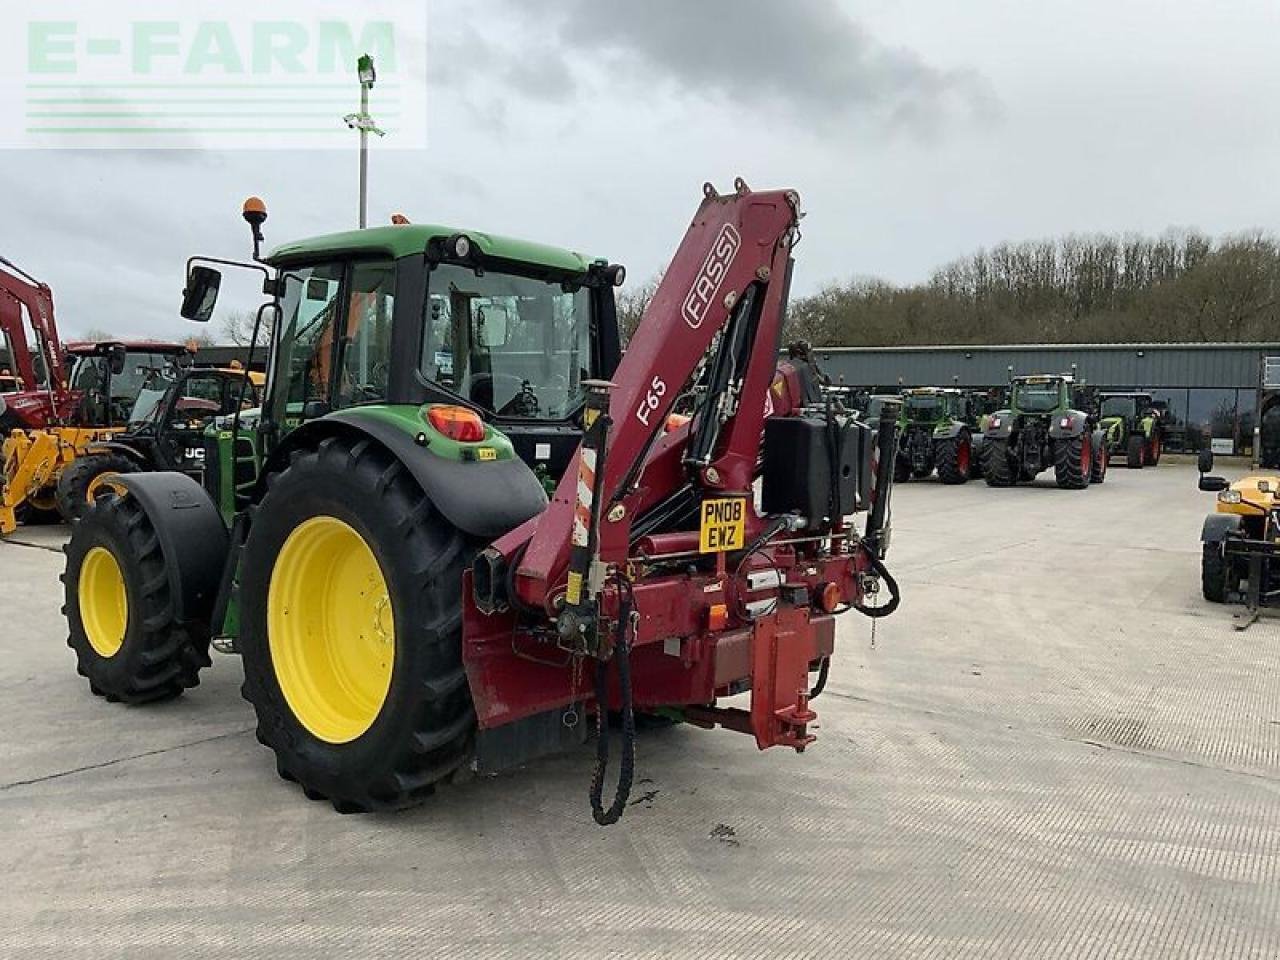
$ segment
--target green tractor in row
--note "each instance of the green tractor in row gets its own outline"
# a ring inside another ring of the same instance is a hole
[[[1007,487],[1034,480],[1041,472],[1053,468],[1058,487],[1066,489],[1085,489],[1091,484],[1104,482],[1109,460],[1105,434],[1086,403],[1078,403],[1080,390],[1073,376],[1064,374],[1015,377],[1011,382],[1009,408],[994,412],[988,421],[983,448],[983,471],[987,484],[993,487]]]
[[[1151,394],[1143,392],[1106,392],[1098,395],[1099,422],[1106,435],[1108,454],[1113,457],[1124,456],[1126,468],[1135,469],[1159,465],[1164,445],[1163,428],[1159,411]]]
[[[984,437],[980,429],[977,408],[967,393],[955,388],[919,387],[904,390],[900,397],[903,407],[900,423],[900,436],[895,468],[895,480],[925,479],[936,470],[941,483],[951,485],[962,484],[981,475],[981,453]]]

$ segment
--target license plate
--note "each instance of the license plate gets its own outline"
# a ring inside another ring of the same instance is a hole
[[[745,498],[722,498],[703,501],[701,506],[700,535],[699,551],[703,553],[724,552],[743,548],[745,535]]]

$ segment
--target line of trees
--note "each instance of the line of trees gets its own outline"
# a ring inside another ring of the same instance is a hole
[[[857,278],[792,302],[787,337],[808,339],[815,345],[921,345],[947,343],[1031,343],[1233,341],[1280,339],[1280,241],[1260,232],[1213,239],[1189,230],[1152,237],[1132,235],[1069,236],[1044,241],[1004,244],[943,266],[925,283],[900,287],[875,278]]]

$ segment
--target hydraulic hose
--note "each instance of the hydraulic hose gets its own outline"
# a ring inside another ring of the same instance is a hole
[[[864,615],[874,619],[882,618],[891,615],[898,607],[901,599],[899,585],[880,559],[873,550],[864,550],[872,570],[882,578],[890,594],[890,600],[884,605],[872,607],[857,603],[852,604],[853,608]]]
[[[630,665],[630,634],[634,597],[628,584],[624,589],[625,598],[619,606],[618,635],[612,658],[617,662],[621,696],[622,748],[618,782],[612,804],[608,810],[604,810],[602,801],[603,785],[609,758],[609,741],[607,723],[608,690],[607,685],[608,660],[599,660],[596,673],[596,716],[597,758],[590,791],[590,801],[594,820],[601,826],[612,825],[620,820],[628,803],[634,777],[635,743],[636,735]],[[625,581],[618,580],[620,588]]]

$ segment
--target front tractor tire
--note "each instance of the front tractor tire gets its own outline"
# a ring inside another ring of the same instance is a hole
[[[98,494],[105,491],[104,480],[113,474],[128,474],[137,472],[137,467],[133,461],[120,453],[100,453],[78,457],[61,472],[56,486],[56,500],[59,513],[69,523],[78,522],[86,513]]]
[[[244,550],[241,582],[243,694],[256,710],[258,739],[275,753],[280,776],[299,783],[309,799],[326,799],[342,813],[400,809],[419,803],[469,762],[476,722],[462,661],[462,577],[471,552],[466,538],[437,511],[401,463],[369,440],[330,437],[314,448],[295,453],[288,467],[269,479],[269,490],[256,510]]]
[[[1009,445],[1007,440],[988,440],[983,447],[983,473],[987,484],[992,487],[1006,487],[1013,486],[1015,482],[1014,470],[1009,457]]]
[[[1128,439],[1126,450],[1126,468],[1131,469],[1142,469],[1146,459],[1146,445],[1143,437],[1137,434],[1131,434]]]
[[[1094,462],[1092,438],[1086,433],[1075,437],[1067,437],[1056,440],[1053,445],[1055,478],[1058,486],[1063,489],[1086,489],[1090,484]]]
[[[1110,461],[1110,452],[1104,436],[1102,441],[1095,444],[1090,482],[1094,484],[1101,484],[1105,481]]]
[[[1159,465],[1163,450],[1162,440],[1158,433],[1152,435],[1145,444],[1144,454],[1145,464],[1148,466],[1155,467]]]
[[[1231,566],[1226,556],[1223,542],[1205,542],[1202,546],[1202,594],[1206,600],[1215,603],[1225,603],[1228,599]]]
[[[75,528],[65,551],[68,560],[62,580],[65,588],[65,613],[69,628],[68,646],[76,653],[78,672],[88,680],[91,692],[112,702],[139,704],[170,699],[199,684],[199,670],[210,666],[208,634],[198,627],[180,625],[175,618],[175,604],[158,535],[147,513],[130,497],[109,496],[92,506]]]
[[[966,433],[961,433],[955,437],[939,441],[936,445],[935,456],[939,481],[944,484],[950,485],[965,484],[973,474],[974,455],[971,437]]]

